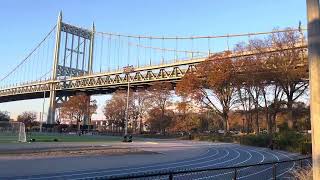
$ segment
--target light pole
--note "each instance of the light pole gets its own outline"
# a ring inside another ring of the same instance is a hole
[[[308,28],[308,49],[309,71],[310,93],[310,112],[311,118],[312,140],[312,150],[313,164],[312,162],[313,170],[313,179],[320,179],[320,119],[320,75],[319,77],[320,69],[320,23],[319,4],[319,0],[306,0],[307,6]]]
[[[42,132],[43,119],[44,115],[45,101],[46,90],[45,92],[44,90],[43,98],[42,111],[41,117],[40,128],[40,132]]]
[[[127,96],[126,105],[125,122],[125,129],[124,138],[124,142],[127,142],[128,126],[129,110],[129,103],[130,87],[130,73],[134,71],[134,67],[131,65],[130,67],[129,65],[123,68],[123,72],[126,73],[127,77],[127,83],[128,81],[127,88]]]

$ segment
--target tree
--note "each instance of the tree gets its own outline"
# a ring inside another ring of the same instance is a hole
[[[213,55],[206,61],[200,64],[196,72],[190,72],[184,76],[181,82],[178,83],[177,87],[177,91],[180,95],[185,97],[189,97],[199,102],[206,108],[210,109],[216,112],[221,118],[223,120],[225,133],[229,132],[229,119],[228,115],[235,103],[236,88],[234,85],[234,64],[229,56],[231,52],[230,51],[219,54]]]
[[[149,116],[146,122],[151,132],[158,132],[163,134],[164,135],[165,135],[169,127],[171,126],[174,115],[174,112],[171,110],[167,110],[163,112],[164,111],[160,108],[154,108],[149,111]]]
[[[156,122],[166,121],[166,117],[167,119],[169,118],[170,119],[168,114],[166,114],[167,108],[169,106],[173,103],[171,101],[172,93],[171,91],[173,88],[171,84],[171,83],[166,82],[162,82],[160,83],[156,83],[154,84],[150,87],[148,89],[149,96],[148,97],[151,107],[153,107],[149,113],[149,117],[151,112],[151,115],[152,113],[154,119],[158,119],[159,121]],[[161,125],[160,128],[165,135],[165,127],[167,126]],[[155,117],[157,115],[160,117]]]
[[[143,119],[146,115],[149,109],[151,104],[150,100],[150,96],[148,92],[146,91],[141,91],[137,90],[139,91],[134,92],[134,104],[136,112],[136,116],[139,120],[139,132],[142,133],[143,129]]]
[[[61,109],[61,114],[62,118],[69,119],[71,122],[76,121],[76,123],[78,131],[80,131],[80,123],[90,119],[92,115],[96,112],[97,107],[96,100],[91,100],[89,96],[83,93],[80,93],[76,95],[71,97],[68,100],[62,104]]]
[[[126,112],[126,103],[125,92],[124,92],[119,91],[115,92],[110,100],[106,101],[106,103],[103,111],[109,126],[114,127],[121,128],[119,127],[124,128],[125,124]]]
[[[298,130],[303,131],[303,130],[307,130],[311,129],[310,116],[310,106],[307,106],[305,103],[301,102],[295,102],[293,105],[293,115],[297,120],[297,124]]]
[[[28,111],[24,112],[22,114],[18,115],[17,120],[19,122],[21,122],[25,124],[25,126],[31,128],[33,124],[37,117],[36,114],[36,112]]]
[[[268,60],[272,63],[274,68],[278,69],[276,77],[276,81],[282,89],[286,96],[286,105],[289,113],[288,124],[289,129],[296,128],[296,119],[293,115],[293,105],[295,101],[305,93],[308,87],[308,81],[303,80],[307,77],[307,66],[300,66],[305,62],[305,58],[303,50],[294,48],[301,44],[302,39],[300,34],[296,31],[288,31],[286,32],[273,33],[269,38],[270,43],[271,42],[273,47],[281,51],[272,54],[274,55]],[[286,49],[290,48],[290,50]]]
[[[196,131],[199,129],[200,125],[200,120],[199,115],[191,112],[191,106],[189,103],[189,102],[183,100],[183,101],[178,103],[177,106],[178,113],[176,113],[174,117],[173,130],[178,131],[187,132]]]
[[[9,112],[5,111],[0,111],[0,122],[4,122],[2,121],[6,122],[10,121],[10,119]]]

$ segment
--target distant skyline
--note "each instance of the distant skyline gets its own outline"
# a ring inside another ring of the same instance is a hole
[[[83,27],[90,28],[93,21],[94,21],[99,31],[112,32],[117,32],[127,34],[139,34],[175,36],[189,35],[216,35],[240,33],[270,31],[275,28],[297,27],[300,20],[305,27],[306,25],[306,2],[303,0],[270,0],[266,1],[248,0],[226,0],[222,1],[214,0],[196,0],[182,1],[164,0],[158,1],[136,0],[110,0],[106,1],[100,0],[61,0],[51,1],[29,0],[22,1],[16,0],[1,0],[0,15],[2,18],[2,25],[0,29],[0,42],[1,62],[0,77],[2,77],[22,60],[31,49],[40,41],[56,22],[59,11],[63,11],[63,17],[64,21]],[[42,109],[42,99],[33,100],[5,103],[0,104],[0,111],[9,111],[13,119],[23,111],[36,111],[38,114]],[[99,106],[98,113],[94,118],[99,119],[103,118],[102,107],[106,99],[111,97],[106,95],[96,97]],[[45,109],[48,108],[47,102]]]

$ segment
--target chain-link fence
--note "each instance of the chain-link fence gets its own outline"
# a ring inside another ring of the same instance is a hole
[[[24,123],[20,122],[0,122],[0,142],[26,142],[26,136],[25,127]]]
[[[93,179],[106,180],[104,179],[113,180],[125,179],[138,180],[155,180],[153,179],[162,180],[176,180],[193,179],[197,180],[214,179],[235,179],[233,180],[243,179],[247,180],[248,179],[270,180],[275,179],[296,179],[298,172],[303,171],[310,170],[312,160],[311,156],[297,159],[277,161],[273,162],[267,162],[256,164],[244,165],[240,166],[228,167],[201,169],[178,170],[158,171],[149,172],[141,173],[134,173],[126,175],[118,176],[106,176],[96,177]]]

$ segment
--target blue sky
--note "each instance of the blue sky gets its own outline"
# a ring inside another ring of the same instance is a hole
[[[269,0],[265,1],[257,0],[190,0],[186,1],[172,0],[159,0],[157,1],[145,0],[57,0],[53,1],[29,0],[2,0],[0,8],[1,25],[0,32],[0,47],[1,59],[0,78],[22,60],[22,59],[46,34],[56,22],[58,13],[61,9],[63,12],[63,17],[64,21],[83,27],[90,28],[93,21],[96,23],[97,31],[112,32],[117,32],[127,34],[148,34],[164,36],[199,35],[215,35],[264,31],[269,31],[276,27],[282,28],[289,27],[296,27],[300,20],[305,27],[306,25],[306,4],[305,0]],[[14,118],[15,116],[23,111],[30,110],[38,112],[42,111],[42,100],[33,100],[29,101],[25,101],[5,103],[0,104],[0,110],[8,110]],[[107,96],[99,96],[98,101],[101,109]],[[99,108],[97,118],[103,117]]]

